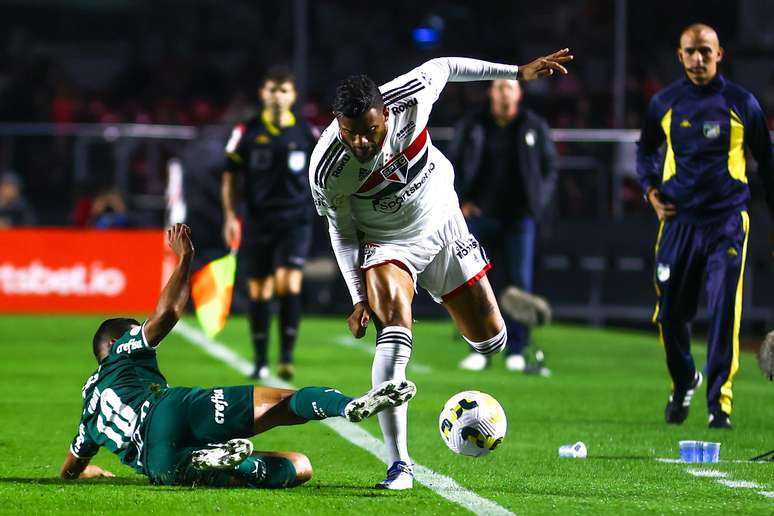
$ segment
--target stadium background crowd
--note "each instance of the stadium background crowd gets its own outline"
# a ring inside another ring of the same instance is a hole
[[[222,146],[230,125],[256,111],[255,89],[268,66],[293,62],[293,3],[234,0],[225,5],[215,1],[196,2],[111,0],[107,2],[50,0],[33,2],[4,1],[0,30],[0,167],[1,179],[18,185],[17,203],[26,215],[15,219],[56,226],[159,227],[163,222],[167,159],[181,155],[193,162],[206,155],[213,168],[222,168]],[[515,63],[563,44],[571,47],[578,60],[570,75],[560,80],[543,81],[526,88],[525,104],[546,118],[553,129],[598,129],[615,127],[613,99],[615,0],[464,3],[440,0],[421,3],[366,4],[349,1],[308,2],[308,64],[299,112],[313,124],[322,125],[330,121],[329,105],[338,79],[361,71],[381,82],[437,55],[458,55]],[[626,41],[625,108],[621,129],[638,129],[649,97],[682,74],[675,56],[675,39],[685,24],[700,19],[717,28],[729,59],[722,71],[757,95],[774,130],[774,37],[769,29],[774,15],[765,0],[735,1],[710,0],[677,2],[626,2]],[[633,144],[621,151],[611,144],[559,143],[560,179],[554,208],[555,231],[542,231],[544,254],[551,250],[550,236],[578,233],[575,221],[626,215],[631,223],[618,232],[626,236],[638,224],[648,231],[656,225],[633,175]],[[125,175],[118,177],[112,139],[108,133],[83,156],[67,128],[79,124],[157,124],[200,127],[207,136],[185,144],[159,145],[141,141],[124,151]],[[433,112],[431,127],[451,127],[470,108],[486,101],[486,84],[449,84]],[[587,162],[572,159],[588,155],[608,163],[601,174],[560,173]],[[610,164],[627,169],[620,186],[611,190]],[[31,123],[54,124],[61,132],[43,136],[29,129]],[[643,256],[650,252],[649,242],[641,241],[631,253]],[[590,290],[571,270],[575,292]],[[325,238],[315,238],[315,254],[328,249]],[[642,288],[642,299],[653,298],[648,282]],[[75,169],[85,161],[86,176]],[[571,242],[576,250],[590,242]],[[549,295],[563,296],[560,286]],[[587,271],[593,284],[594,266]],[[218,239],[217,223],[211,228]]]

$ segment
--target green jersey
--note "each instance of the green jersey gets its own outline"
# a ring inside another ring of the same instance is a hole
[[[166,380],[158,368],[155,348],[149,345],[145,336],[144,325],[133,327],[114,343],[109,352],[94,374],[89,377],[82,390],[84,405],[78,433],[71,443],[70,452],[79,458],[93,457],[101,446],[119,456],[121,462],[143,473],[142,453],[145,418],[161,393],[169,389]]]

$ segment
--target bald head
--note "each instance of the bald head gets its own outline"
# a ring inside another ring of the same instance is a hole
[[[679,47],[677,51],[679,61],[683,64],[688,79],[695,84],[700,86],[709,83],[717,74],[717,64],[722,61],[723,50],[720,46],[719,39],[715,30],[706,24],[697,23],[689,26],[682,31],[680,38]]]

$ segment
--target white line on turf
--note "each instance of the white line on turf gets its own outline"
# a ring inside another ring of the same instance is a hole
[[[717,482],[728,487],[733,488],[738,488],[757,489],[761,487],[760,485],[755,482],[750,481],[740,480],[719,479]]]
[[[461,486],[449,477],[439,474],[420,464],[414,464],[415,479],[442,497],[467,509],[477,515],[513,515],[507,509]],[[249,375],[253,369],[250,363],[223,344],[208,338],[200,331],[180,320],[173,330],[191,343],[211,356],[220,360],[242,374]],[[386,464],[387,451],[384,443],[360,427],[341,418],[330,418],[322,421],[346,440],[370,453]],[[291,384],[271,376],[264,384],[284,388],[294,388]]]
[[[360,341],[351,336],[345,335],[338,335],[334,341],[336,343],[340,345],[360,350],[371,355],[375,355],[375,348],[374,346],[363,341]],[[409,361],[408,368],[413,372],[421,374],[427,374],[432,372],[432,368],[430,366],[413,361]]]
[[[710,469],[703,469],[689,468],[685,471],[693,476],[698,477],[704,477],[715,478],[718,483],[730,488],[739,489],[758,489],[762,487],[754,481],[734,480],[728,479],[728,473],[722,471]],[[731,460],[719,462],[732,463],[765,463],[769,461],[766,461]],[[656,458],[656,461],[664,463],[681,463],[680,459],[662,458]],[[757,494],[769,498],[774,498],[774,492],[770,491],[757,491]]]
[[[770,463],[770,461],[760,460],[755,461],[745,460],[720,460],[717,462],[722,463],[747,464],[765,464]],[[679,459],[665,458],[655,458],[656,462],[669,463],[686,463]]]
[[[709,469],[710,470],[696,469],[689,468],[687,471],[690,474],[697,477],[724,478],[728,476],[728,473],[722,471]]]

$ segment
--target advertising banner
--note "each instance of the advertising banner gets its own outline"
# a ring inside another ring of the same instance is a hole
[[[0,312],[13,313],[80,313],[123,314],[146,313],[154,309],[161,288],[163,265],[166,254],[163,230],[111,230],[51,229],[0,229]]]

